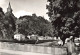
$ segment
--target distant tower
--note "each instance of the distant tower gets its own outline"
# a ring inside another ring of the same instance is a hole
[[[10,3],[10,1],[7,9],[7,13],[8,12],[12,13],[12,9]]]

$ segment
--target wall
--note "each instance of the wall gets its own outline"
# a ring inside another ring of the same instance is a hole
[[[66,48],[62,47],[61,48],[57,47],[50,47],[40,46],[28,44],[24,44],[24,45],[16,43],[12,43],[4,42],[0,42],[0,49],[7,49],[19,51],[31,52],[40,53],[48,54],[53,55],[67,55]]]

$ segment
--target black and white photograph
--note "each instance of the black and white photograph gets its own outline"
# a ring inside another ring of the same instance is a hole
[[[0,0],[0,55],[80,55],[80,0]]]

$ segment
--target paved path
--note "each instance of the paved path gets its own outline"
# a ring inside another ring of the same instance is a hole
[[[8,50],[4,49],[0,49],[0,53],[5,53],[11,55],[49,55],[51,54],[46,54],[36,53],[28,52],[18,51]],[[1,55],[6,55],[4,54],[0,54]]]

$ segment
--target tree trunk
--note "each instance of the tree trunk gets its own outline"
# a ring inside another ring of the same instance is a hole
[[[3,29],[2,28],[1,32],[2,30],[3,38],[6,38],[6,34],[5,31],[7,30]]]

